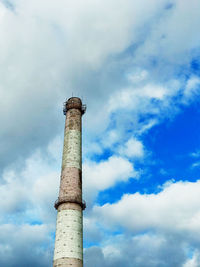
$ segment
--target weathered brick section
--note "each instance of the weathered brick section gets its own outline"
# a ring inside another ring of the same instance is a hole
[[[65,127],[66,132],[68,130],[77,130],[81,132],[81,111],[78,109],[70,109],[67,113],[67,117]]]
[[[60,266],[65,267],[82,267],[83,265],[82,266],[82,261],[78,259],[68,258],[62,258],[54,261],[54,265],[52,266],[57,267],[62,267]]]
[[[59,198],[69,200],[69,201],[82,202],[82,171],[76,168],[72,167],[67,167],[69,168],[65,168],[62,172],[60,186]]]

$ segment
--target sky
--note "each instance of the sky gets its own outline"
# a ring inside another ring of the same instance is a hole
[[[83,118],[83,195],[87,205],[84,215],[84,261],[86,267],[200,267],[200,179],[199,175],[200,165],[200,37],[199,33],[200,17],[200,0],[57,0],[0,0],[0,119],[1,123],[0,142],[0,267],[43,267],[52,266],[56,219],[54,203],[58,196],[65,118],[62,112],[63,102],[71,96],[79,96],[87,106],[87,111]]]

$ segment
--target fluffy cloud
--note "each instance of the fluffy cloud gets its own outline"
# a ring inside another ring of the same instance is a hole
[[[138,140],[134,138],[129,139],[127,142],[126,142],[124,146],[122,146],[119,150],[120,154],[121,154],[128,157],[129,158],[142,158],[144,155],[144,148],[142,142],[141,142]]]
[[[197,249],[193,254],[192,258],[187,260],[187,262],[182,266],[185,267],[197,267],[199,266],[200,258],[199,252]]]
[[[107,159],[109,160],[104,160],[98,163],[90,161],[84,163],[83,167],[84,181],[84,194],[87,201],[90,207],[91,202],[96,196],[99,191],[102,191],[113,186],[118,182],[124,181],[125,183],[131,177],[137,178],[139,174],[135,171],[133,166],[131,162],[130,162],[126,159],[119,157],[114,156],[109,158]]]
[[[102,262],[107,266],[142,266],[174,266],[179,267],[184,266],[199,266],[199,254],[198,249],[200,242],[198,234],[199,230],[199,216],[200,212],[198,202],[198,198],[200,187],[200,181],[194,183],[188,182],[166,183],[159,194],[142,195],[138,193],[131,195],[124,195],[122,199],[116,203],[112,204],[106,204],[103,206],[97,206],[93,208],[93,213],[87,218],[88,222],[85,226],[88,233],[92,234],[93,239],[100,243],[101,247],[91,247],[85,250],[85,254],[87,266],[92,266],[92,261],[94,261],[96,266],[101,266]],[[91,221],[93,226],[91,229],[88,221]],[[97,232],[101,232],[104,236],[98,236]],[[117,234],[120,230],[121,234]]]
[[[93,247],[86,249],[85,254],[85,261],[88,267],[96,266],[98,267],[102,266],[111,267],[117,266],[120,267],[125,266],[130,267],[134,266],[139,267],[149,267],[147,266],[157,267],[161,266],[166,267],[174,266],[175,267],[181,267],[186,261],[186,257],[185,248],[184,244],[177,239],[168,238],[162,235],[156,235],[147,233],[132,237],[121,235],[110,238],[112,239],[107,238],[107,243],[100,247]]]
[[[173,232],[181,234],[198,242],[200,242],[200,240],[197,235],[200,226],[199,221],[200,211],[197,199],[200,192],[200,180],[194,183],[190,182],[181,182],[173,183],[167,186],[158,194],[145,194],[143,195],[138,193],[131,195],[124,195],[121,200],[114,204],[106,204],[101,207],[94,207],[95,214],[97,212],[97,217],[101,216],[106,225],[111,227],[115,226],[119,226],[134,232],[143,231],[147,229],[151,229],[155,231],[159,230]]]
[[[4,179],[0,185],[0,204],[1,208],[0,225],[0,253],[1,257],[0,261],[0,265],[12,267],[17,266],[51,266],[53,257],[52,258],[54,243],[54,235],[56,219],[56,212],[53,206],[58,194],[60,172],[57,172],[57,160],[54,156],[55,146],[59,146],[59,142],[56,138],[49,146],[44,159],[40,151],[35,152],[31,157],[26,160],[24,168],[8,170],[4,171],[2,178]]]
[[[3,181],[0,186],[0,203],[2,216],[0,218],[1,223],[16,222],[20,224],[25,222],[30,223],[33,221],[39,221],[48,224],[52,229],[55,224],[55,213],[53,205],[58,195],[60,170],[58,172],[58,161],[54,157],[55,155],[53,154],[55,141],[50,144],[49,148],[46,152],[46,157],[45,159],[39,151],[35,152],[31,157],[26,160],[25,165],[23,169],[5,170],[2,176]]]
[[[52,243],[53,245],[53,239],[49,235],[47,226],[41,225],[26,225],[28,224],[20,225],[4,224],[0,226],[0,243],[1,241],[0,249],[0,265],[9,267],[20,266],[24,267],[29,266],[41,266],[39,267],[47,266],[51,266],[52,262],[51,256],[53,248]]]
[[[19,148],[21,158],[26,157],[36,147],[45,147],[52,138],[61,130],[62,120],[60,103],[73,92],[83,96],[89,107],[85,124],[88,131],[95,133],[100,132],[106,128],[109,122],[110,108],[110,100],[113,92],[122,91],[127,83],[126,77],[137,77],[137,81],[143,83],[138,77],[145,77],[145,68],[149,75],[144,87],[139,86],[140,90],[136,90],[135,96],[140,92],[141,99],[150,95],[152,98],[163,99],[168,95],[171,89],[163,85],[165,76],[169,81],[173,80],[177,73],[177,66],[191,61],[197,53],[195,49],[198,44],[198,35],[194,34],[198,28],[198,18],[197,13],[199,2],[194,0],[188,5],[187,1],[151,1],[150,5],[143,1],[111,1],[107,2],[97,1],[60,1],[56,4],[53,0],[34,1],[14,0],[11,7],[8,1],[1,2],[0,7],[1,27],[0,56],[2,64],[1,73],[0,95],[3,100],[1,107],[0,118],[4,126],[1,132],[0,139],[3,144],[1,151],[2,155],[2,166],[17,160],[19,156]],[[185,22],[187,18],[187,30],[189,36],[185,42],[181,25]],[[139,101],[138,107],[148,109],[149,105]],[[139,99],[131,100],[131,106],[135,106]],[[122,114],[122,120],[132,120]],[[178,40],[181,42],[181,46],[173,43]],[[142,74],[137,75],[138,69],[142,69]],[[119,108],[124,99],[117,102]],[[131,90],[133,91],[139,87],[132,86]],[[152,61],[157,62],[152,68]],[[173,67],[170,63],[173,58]],[[7,3],[7,9],[3,3]],[[192,15],[193,20],[188,19]]]
[[[67,2],[60,0],[59,4],[52,1],[30,1],[28,6],[26,1],[18,0],[13,2],[14,9],[5,8],[1,2],[1,25],[0,33],[2,37],[0,44],[1,51],[0,55],[3,66],[1,70],[1,96],[4,100],[1,106],[1,122],[5,122],[2,134],[5,146],[2,151],[5,163],[16,159],[16,149],[21,148],[21,156],[30,152],[33,147],[46,145],[52,137],[58,132],[58,128],[51,124],[58,125],[61,121],[55,111],[61,102],[74,91],[74,93],[84,94],[92,110],[95,107],[92,100],[99,96],[103,100],[107,91],[107,86],[103,91],[103,87],[94,89],[93,82],[97,84],[97,80],[87,79],[91,82],[86,84],[87,77],[90,77],[92,72],[98,68],[103,67],[107,57],[113,54],[119,53],[125,49],[131,44],[133,27],[137,28],[140,24],[141,18],[138,13],[145,12],[140,4],[136,10],[131,1],[116,2],[112,1],[106,4],[99,1],[93,2],[89,1]],[[149,18],[149,11],[156,12],[158,8],[155,4],[148,7],[145,14]],[[20,119],[20,123],[16,123],[16,117]],[[83,91],[82,87],[87,87],[87,91]],[[30,146],[23,146],[26,141]],[[117,5],[114,13],[113,5]],[[13,112],[13,107],[15,116],[10,116]],[[9,157],[4,156],[9,151]],[[13,143],[9,142],[12,136]],[[137,17],[132,15],[134,11]],[[120,41],[118,38],[120,30]],[[12,147],[12,158],[10,151]],[[5,139],[8,133],[9,138]],[[119,26],[118,21],[121,21]]]

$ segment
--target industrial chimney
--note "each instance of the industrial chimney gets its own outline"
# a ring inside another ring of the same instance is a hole
[[[59,195],[58,199],[55,203],[55,208],[58,210],[57,217],[56,233],[54,255],[54,267],[64,267],[70,266],[79,267],[83,267],[83,235],[82,212],[85,208],[85,204],[82,200],[82,128],[82,116],[86,110],[86,106],[82,104],[81,98],[75,97],[71,97],[65,102],[63,111],[66,116],[63,151],[62,166],[61,174]]]

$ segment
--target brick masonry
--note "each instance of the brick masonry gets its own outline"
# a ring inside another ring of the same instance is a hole
[[[74,130],[79,130],[77,131],[81,132],[81,111],[78,109],[70,109],[67,113],[67,119],[65,125],[65,131]]]
[[[82,171],[79,169],[72,167],[67,167],[69,168],[65,168],[62,172],[60,186],[59,198],[68,200],[70,201],[75,200],[78,202],[82,202]]]
[[[65,105],[66,117],[62,164],[59,195],[58,203],[56,207],[58,211],[57,217],[55,246],[54,253],[54,267],[68,267],[66,266],[83,267],[83,252],[82,207],[82,169],[81,132],[81,118],[83,113],[81,100],[75,97],[68,99]]]

